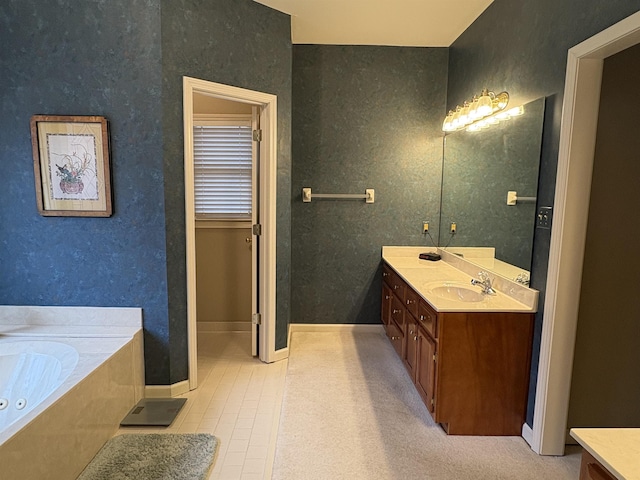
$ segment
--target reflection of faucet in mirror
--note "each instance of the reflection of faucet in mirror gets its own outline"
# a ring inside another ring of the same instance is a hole
[[[449,225],[455,221],[458,227],[455,238],[451,242],[451,247],[495,247],[495,258],[524,270],[530,270],[535,222],[535,202],[524,203],[520,202],[512,206],[506,204],[505,195],[509,190],[535,195],[537,190],[544,107],[544,97],[523,105],[524,114],[503,122],[488,129],[474,132],[462,130],[446,134],[444,140],[443,172],[439,246],[445,245],[449,240]]]

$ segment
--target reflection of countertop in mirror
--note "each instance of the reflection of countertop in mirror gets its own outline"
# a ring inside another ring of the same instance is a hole
[[[444,298],[433,293],[434,286],[448,282],[452,285],[459,285],[466,289],[480,292],[481,288],[472,286],[471,279],[477,277],[478,265],[467,261],[450,253],[437,250],[442,256],[442,260],[438,261],[419,260],[418,255],[423,252],[434,251],[435,247],[392,247],[384,246],[382,252],[383,260],[435,309],[440,312],[512,312],[531,313],[537,310],[538,292],[498,275],[490,275],[498,295],[484,295],[480,301],[464,301],[451,298]]]
[[[515,280],[519,275],[523,275],[529,276],[529,271],[502,261],[495,258],[495,249],[491,247],[454,247],[445,249],[448,253],[461,254],[464,259],[477,265],[482,268],[512,280]]]
[[[571,436],[577,440],[583,448],[587,451],[607,469],[616,478],[622,480],[640,480],[640,428],[575,428],[570,431]]]

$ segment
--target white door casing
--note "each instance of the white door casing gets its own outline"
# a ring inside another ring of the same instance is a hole
[[[186,239],[188,351],[189,369],[189,388],[194,390],[197,386],[196,271],[195,246],[195,214],[193,140],[193,94],[197,93],[232,101],[250,104],[259,107],[262,138],[260,145],[259,199],[262,234],[256,250],[259,261],[257,282],[258,286],[259,310],[262,316],[262,323],[259,334],[259,359],[268,363],[288,357],[288,348],[275,351],[276,303],[276,202],[277,170],[277,96],[184,76],[183,81],[184,164],[185,172],[185,217]]]
[[[593,166],[603,64],[605,58],[640,43],[640,11],[570,49],[568,56],[561,126],[557,176],[548,271],[533,425],[532,432],[523,431],[523,435],[535,452],[544,455],[562,455],[564,451],[570,390],[577,323]]]

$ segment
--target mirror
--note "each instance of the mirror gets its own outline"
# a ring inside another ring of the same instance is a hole
[[[544,98],[539,98],[523,106],[523,114],[475,132],[463,130],[445,134],[439,244],[441,248],[448,246],[449,251],[455,252],[455,247],[495,247],[495,258],[524,270],[530,271],[536,212],[536,201],[544,109]],[[506,204],[509,191],[516,192],[518,199],[514,205]],[[451,223],[456,223],[456,234],[451,236]]]

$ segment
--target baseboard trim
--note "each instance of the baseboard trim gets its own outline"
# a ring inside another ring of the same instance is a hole
[[[384,328],[382,324],[310,324],[297,323],[293,324],[289,324],[288,340],[288,344],[290,347],[292,333],[299,332],[341,332],[345,333],[349,332],[356,333],[375,333],[384,334]]]
[[[276,350],[272,356],[273,362],[275,362],[287,359],[289,356],[289,347],[284,348],[279,350]]]
[[[250,332],[252,324],[249,320],[246,322],[197,322],[197,333],[228,332]]]
[[[529,444],[530,448],[533,442],[533,433],[532,429],[528,424],[524,423],[522,429],[522,436],[524,440]]]
[[[189,383],[188,379],[183,381],[169,385],[149,385],[145,386],[145,398],[164,398],[175,397],[189,392]]]

